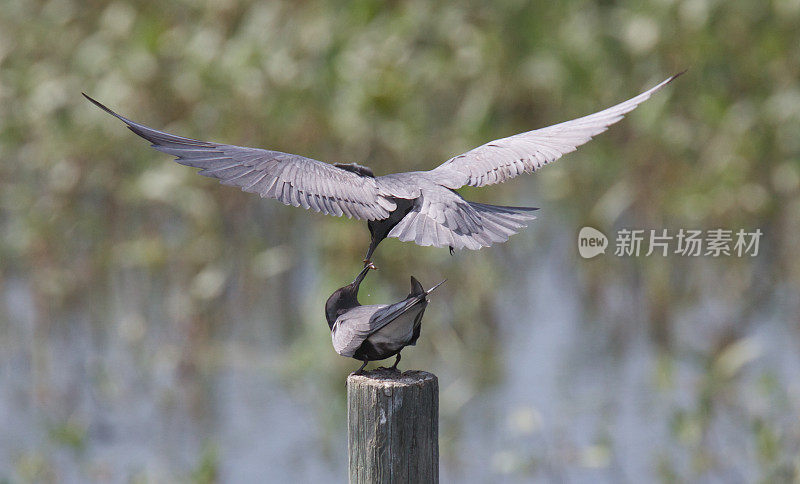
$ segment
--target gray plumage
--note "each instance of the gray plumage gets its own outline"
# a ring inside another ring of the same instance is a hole
[[[428,303],[427,297],[438,285],[425,292],[418,281],[412,276],[412,291],[406,299],[391,305],[375,305],[357,306],[342,314],[334,323],[332,330],[332,342],[335,350],[339,355],[361,359],[356,355],[361,348],[361,354],[373,357],[368,359],[384,359],[394,355],[404,347],[415,344],[418,337],[421,320]],[[375,349],[363,349],[365,341]]]
[[[377,245],[387,236],[425,246],[476,249],[505,241],[535,218],[531,207],[505,207],[469,202],[453,191],[464,186],[480,187],[500,183],[523,173],[532,172],[572,151],[609,127],[674,79],[677,74],[635,97],[600,112],[566,122],[493,141],[450,159],[433,170],[401,173],[375,177],[370,169],[356,164],[329,164],[294,154],[201,141],[173,135],[153,129],[125,118],[85,95],[93,103],[124,122],[133,132],[151,142],[155,149],[175,156],[178,163],[200,169],[200,174],[283,203],[333,215],[367,220],[372,238],[365,262],[369,260]]]
[[[427,296],[444,281],[427,290],[412,276],[411,281],[411,291],[405,299],[393,304],[361,305],[357,298],[359,287],[371,266],[365,266],[352,283],[336,290],[326,302],[326,317],[331,333],[333,347],[338,354],[360,360],[364,362],[359,371],[370,361],[385,359],[397,355],[394,370],[400,360],[400,351],[406,346],[415,345],[421,330],[421,321],[428,303]]]

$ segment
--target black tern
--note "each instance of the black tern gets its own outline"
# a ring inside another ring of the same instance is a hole
[[[425,246],[476,249],[505,241],[535,218],[532,213],[536,208],[499,206],[470,202],[454,191],[464,186],[480,187],[500,183],[524,173],[532,172],[576,149],[607,129],[678,76],[678,73],[635,97],[602,111],[566,122],[492,141],[450,159],[432,170],[389,174],[376,177],[370,168],[356,164],[329,164],[295,154],[209,142],[177,136],[153,129],[125,118],[85,94],[88,100],[125,123],[130,130],[150,142],[155,149],[175,156],[178,163],[200,169],[199,174],[219,179],[223,183],[295,206],[337,216],[367,220],[371,238],[364,262],[368,265],[378,244],[387,236]]]
[[[325,308],[326,316],[331,332],[332,341],[335,351],[341,355],[363,361],[362,365],[355,373],[360,373],[369,361],[382,360],[396,355],[396,359],[391,369],[395,371],[401,358],[400,353],[404,347],[415,344],[420,335],[421,321],[428,302],[427,296],[445,281],[440,282],[426,291],[416,278],[411,275],[411,291],[405,299],[390,305],[360,305],[357,297],[360,284],[373,265],[366,265],[352,283],[336,290],[327,300]]]

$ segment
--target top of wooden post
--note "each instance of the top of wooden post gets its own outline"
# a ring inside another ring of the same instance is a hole
[[[428,372],[416,370],[408,370],[402,373],[384,368],[379,368],[358,374],[352,374],[347,377],[348,384],[378,386],[383,386],[387,387],[400,386],[423,385],[427,383],[432,383],[437,381],[437,377],[433,374]]]

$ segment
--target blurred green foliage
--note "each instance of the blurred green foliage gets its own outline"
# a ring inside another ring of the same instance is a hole
[[[456,256],[387,239],[375,255],[382,272],[369,277],[361,302],[384,302],[405,292],[410,270],[428,285],[448,277],[436,318],[453,322],[426,328],[418,361],[453,361],[447,372],[469,374],[468,394],[502,376],[492,291],[512,273],[539,267],[531,248],[551,244],[558,234],[588,224],[602,228],[760,228],[766,233],[757,259],[599,259],[576,266],[588,306],[587,321],[602,320],[609,325],[610,347],[618,350],[630,325],[644,325],[661,352],[657,386],[670,387],[676,358],[691,358],[705,373],[696,407],[678,410],[671,427],[680,445],[701,448],[716,405],[725,405],[729,382],[739,375],[739,356],[752,314],[800,288],[797,235],[800,230],[800,6],[799,0],[501,1],[198,2],[8,1],[0,9],[0,287],[9,277],[25,277],[33,293],[37,342],[49,337],[67,313],[81,307],[96,327],[113,323],[118,337],[135,347],[163,337],[159,325],[182,335],[164,350],[142,349],[141,365],[160,355],[174,362],[181,375],[200,380],[228,357],[213,337],[234,330],[225,322],[251,309],[264,320],[236,336],[238,358],[260,368],[275,369],[247,343],[277,338],[289,346],[279,370],[291,381],[309,382],[341,393],[337,376],[353,365],[330,352],[321,307],[329,292],[353,278],[369,239],[363,223],[311,214],[220,186],[159,154],[79,96],[83,90],[132,119],[181,135],[303,154],[320,160],[365,163],[380,173],[430,169],[452,156],[487,141],[593,112],[630,97],[683,68],[689,72],[607,133],[540,173],[489,189],[463,191],[468,199],[546,208],[532,229],[503,246]],[[751,423],[764,478],[782,474],[788,464],[779,452],[788,437],[771,421],[755,416]],[[707,301],[729,308],[697,340],[682,341],[674,325],[686,308]],[[86,438],[79,424],[67,418],[54,437],[69,447],[82,448]],[[666,481],[702,476],[714,467],[700,462],[685,476],[664,457],[657,467]],[[640,303],[633,321],[613,304],[615,286],[629,288]],[[216,476],[216,453],[204,453],[195,479],[210,483]],[[49,473],[36,453],[21,460],[20,475]],[[32,349],[35,370],[46,373],[53,364],[45,349]],[[97,373],[95,383],[109,395],[116,391],[112,377]],[[47,378],[32,383],[44,396]]]

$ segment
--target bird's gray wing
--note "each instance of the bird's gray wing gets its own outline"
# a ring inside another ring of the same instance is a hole
[[[426,294],[411,296],[404,300],[382,308],[375,312],[370,321],[371,330],[370,334],[375,333],[414,307],[425,299]]]
[[[474,250],[504,241],[524,227],[535,218],[532,212],[537,208],[496,206],[471,202],[463,199],[458,193],[439,185],[425,187],[421,196],[414,200],[412,210],[389,232],[388,237],[395,237],[403,241],[410,241],[422,246],[465,248]]]
[[[368,337],[377,332],[422,301],[426,295],[416,295],[391,305],[374,305],[358,306],[348,311],[337,318],[332,329],[332,340],[335,351],[342,356],[351,357]]]
[[[456,189],[466,185],[479,187],[503,182],[523,173],[532,172],[544,165],[558,159],[563,155],[573,151],[607,129],[678,76],[677,74],[633,98],[599,112],[566,122],[500,139],[493,141],[450,159],[436,168],[428,172],[432,179],[449,188]]]
[[[298,155],[260,149],[213,143],[177,136],[153,129],[125,118],[84,94],[94,104],[124,122],[130,130],[150,142],[155,149],[175,156],[178,163],[200,169],[199,174],[219,179],[221,183],[240,187],[244,191],[258,194],[263,198],[274,198],[287,205],[297,206],[336,216],[344,215],[366,220],[377,220],[386,218],[397,206],[391,199],[380,193],[374,178],[357,174],[332,165]]]
[[[372,332],[371,319],[376,312],[386,307],[386,305],[366,305],[353,308],[338,317],[333,326],[331,332],[333,346],[336,352],[343,356],[352,357],[355,352]]]

